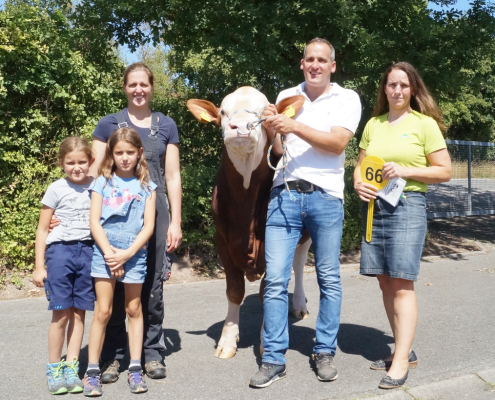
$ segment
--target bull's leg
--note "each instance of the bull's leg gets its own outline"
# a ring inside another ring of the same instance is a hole
[[[239,339],[239,323],[240,305],[233,303],[228,299],[228,313],[222,330],[222,334],[215,351],[215,357],[223,359],[231,358],[235,356],[237,348],[237,343]]]
[[[307,261],[308,251],[311,244],[310,238],[303,243],[298,245],[295,252],[293,263],[295,285],[291,307],[290,311],[295,318],[304,319],[308,317],[309,313],[307,309],[305,293],[304,292],[303,281],[304,267]]]
[[[217,346],[215,353],[215,357],[223,359],[231,358],[235,356],[237,348],[237,343],[239,339],[239,322],[240,306],[244,297],[245,289],[244,272],[237,269],[231,264],[232,268],[228,269],[224,267],[226,272],[228,308],[228,313],[222,330],[222,334]]]

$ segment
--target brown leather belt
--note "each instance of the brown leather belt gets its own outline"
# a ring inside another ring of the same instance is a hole
[[[287,182],[290,191],[291,190],[295,190],[299,193],[311,193],[319,188],[315,185],[307,181],[303,180],[293,180],[295,181],[291,181]],[[285,188],[285,184],[282,184],[277,186],[277,188]]]

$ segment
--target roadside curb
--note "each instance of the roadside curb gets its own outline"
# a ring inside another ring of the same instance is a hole
[[[374,392],[359,393],[348,400],[358,400],[367,399],[371,397],[378,399],[389,400],[411,400],[436,399],[440,400],[458,398],[463,398],[467,395],[473,398],[485,398],[483,394],[487,393],[490,398],[492,396],[486,392],[495,392],[495,369],[492,368],[448,378],[411,387],[405,387],[389,391],[383,394],[378,394]]]

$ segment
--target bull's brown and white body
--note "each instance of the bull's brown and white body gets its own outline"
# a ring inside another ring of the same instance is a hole
[[[245,294],[245,277],[250,281],[261,279],[266,269],[264,247],[266,216],[274,171],[268,165],[266,160],[269,144],[265,130],[260,122],[261,115],[269,103],[264,95],[252,87],[242,87],[224,98],[220,108],[205,100],[189,100],[187,104],[189,109],[200,122],[214,122],[221,127],[224,140],[221,165],[217,175],[212,198],[212,213],[216,228],[216,245],[226,276],[227,285],[228,313],[215,354],[218,358],[230,358],[235,355],[239,333],[239,310]],[[294,266],[296,283],[293,301],[293,314],[299,318],[304,318],[308,315],[302,283],[303,270],[311,240],[299,246],[294,257]],[[283,104],[276,105],[279,113],[289,105],[298,110],[304,102],[300,95],[285,100]]]

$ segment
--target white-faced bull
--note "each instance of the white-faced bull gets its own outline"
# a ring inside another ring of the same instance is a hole
[[[212,196],[212,213],[216,228],[216,247],[226,274],[228,306],[228,312],[215,353],[217,358],[230,358],[235,356],[239,334],[239,312],[245,293],[245,276],[250,282],[262,278],[265,270],[265,260],[264,247],[266,216],[274,171],[269,168],[266,159],[269,143],[266,132],[261,122],[263,113],[269,102],[263,94],[251,87],[242,87],[225,97],[219,109],[209,101],[192,99],[187,102],[187,107],[199,121],[205,123],[212,122],[222,127],[223,143],[223,153]],[[294,259],[294,267],[296,284],[293,299],[293,314],[298,318],[306,318],[308,314],[302,282],[303,270],[311,240],[307,239],[297,250]],[[297,112],[302,106],[304,101],[303,96],[296,96],[286,99],[276,106],[279,113],[291,107]],[[262,296],[262,284],[259,296]]]

